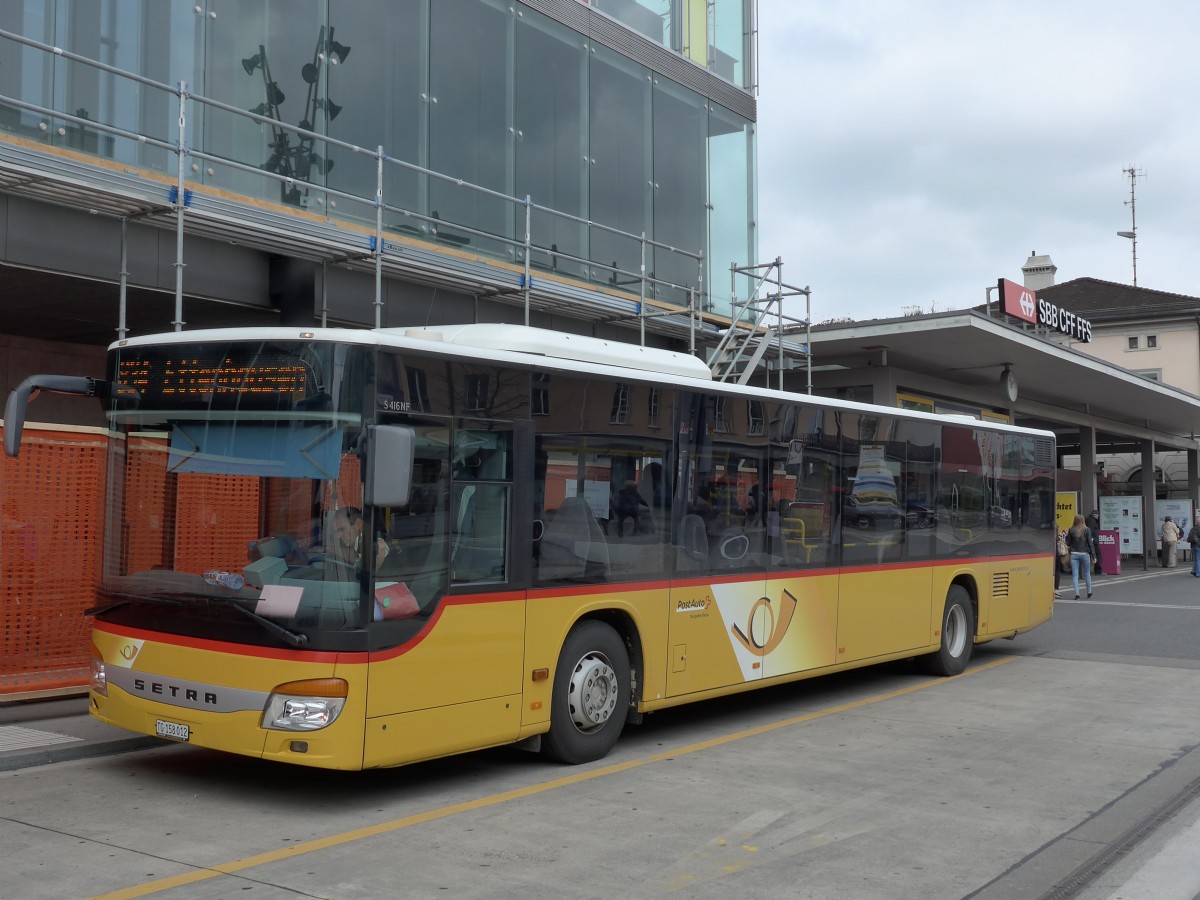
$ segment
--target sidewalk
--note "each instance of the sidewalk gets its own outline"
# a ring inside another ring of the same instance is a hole
[[[0,703],[0,772],[9,771],[63,761],[95,757],[161,745],[165,742],[156,738],[136,735],[99,722],[88,716],[86,696],[35,701]]]

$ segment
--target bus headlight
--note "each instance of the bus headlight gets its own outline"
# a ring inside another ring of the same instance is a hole
[[[101,696],[107,697],[107,681],[105,664],[99,656],[97,652],[93,652],[90,661],[90,690]]]
[[[263,713],[262,727],[274,730],[297,731],[312,731],[321,729],[331,724],[341,712],[348,694],[348,683],[342,679],[329,678],[298,681],[278,685],[269,698]]]

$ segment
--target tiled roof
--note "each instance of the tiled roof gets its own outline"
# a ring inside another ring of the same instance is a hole
[[[1200,315],[1200,298],[1084,277],[1037,290],[1037,296],[1062,307],[1094,322],[1167,318],[1196,314]]]

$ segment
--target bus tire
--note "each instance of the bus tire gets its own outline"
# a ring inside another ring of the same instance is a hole
[[[550,730],[542,740],[542,754],[551,759],[568,764],[589,762],[604,757],[615,744],[624,726],[630,698],[630,671],[627,648],[613,627],[599,621],[587,619],[572,629],[563,645],[555,672],[550,713]]]
[[[975,615],[969,594],[965,588],[956,584],[949,587],[941,624],[941,645],[938,651],[921,658],[922,668],[930,674],[949,676],[958,675],[964,671],[972,655],[975,629]]]

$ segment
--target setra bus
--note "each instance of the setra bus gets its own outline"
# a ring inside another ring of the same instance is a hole
[[[110,431],[103,576],[93,609],[90,713],[102,721],[136,732],[255,757],[343,770],[390,766],[518,742],[567,763],[595,760],[610,751],[626,723],[666,707],[895,659],[918,658],[932,674],[963,672],[975,644],[1021,633],[1051,618],[1055,527],[1054,438],[1050,432],[714,382],[706,365],[688,355],[519,326],[489,324],[367,330],[270,328],[202,330],[128,339],[111,346],[106,380],[33,375],[11,394],[6,409],[6,450],[17,453],[28,400],[39,389],[101,397]]]

